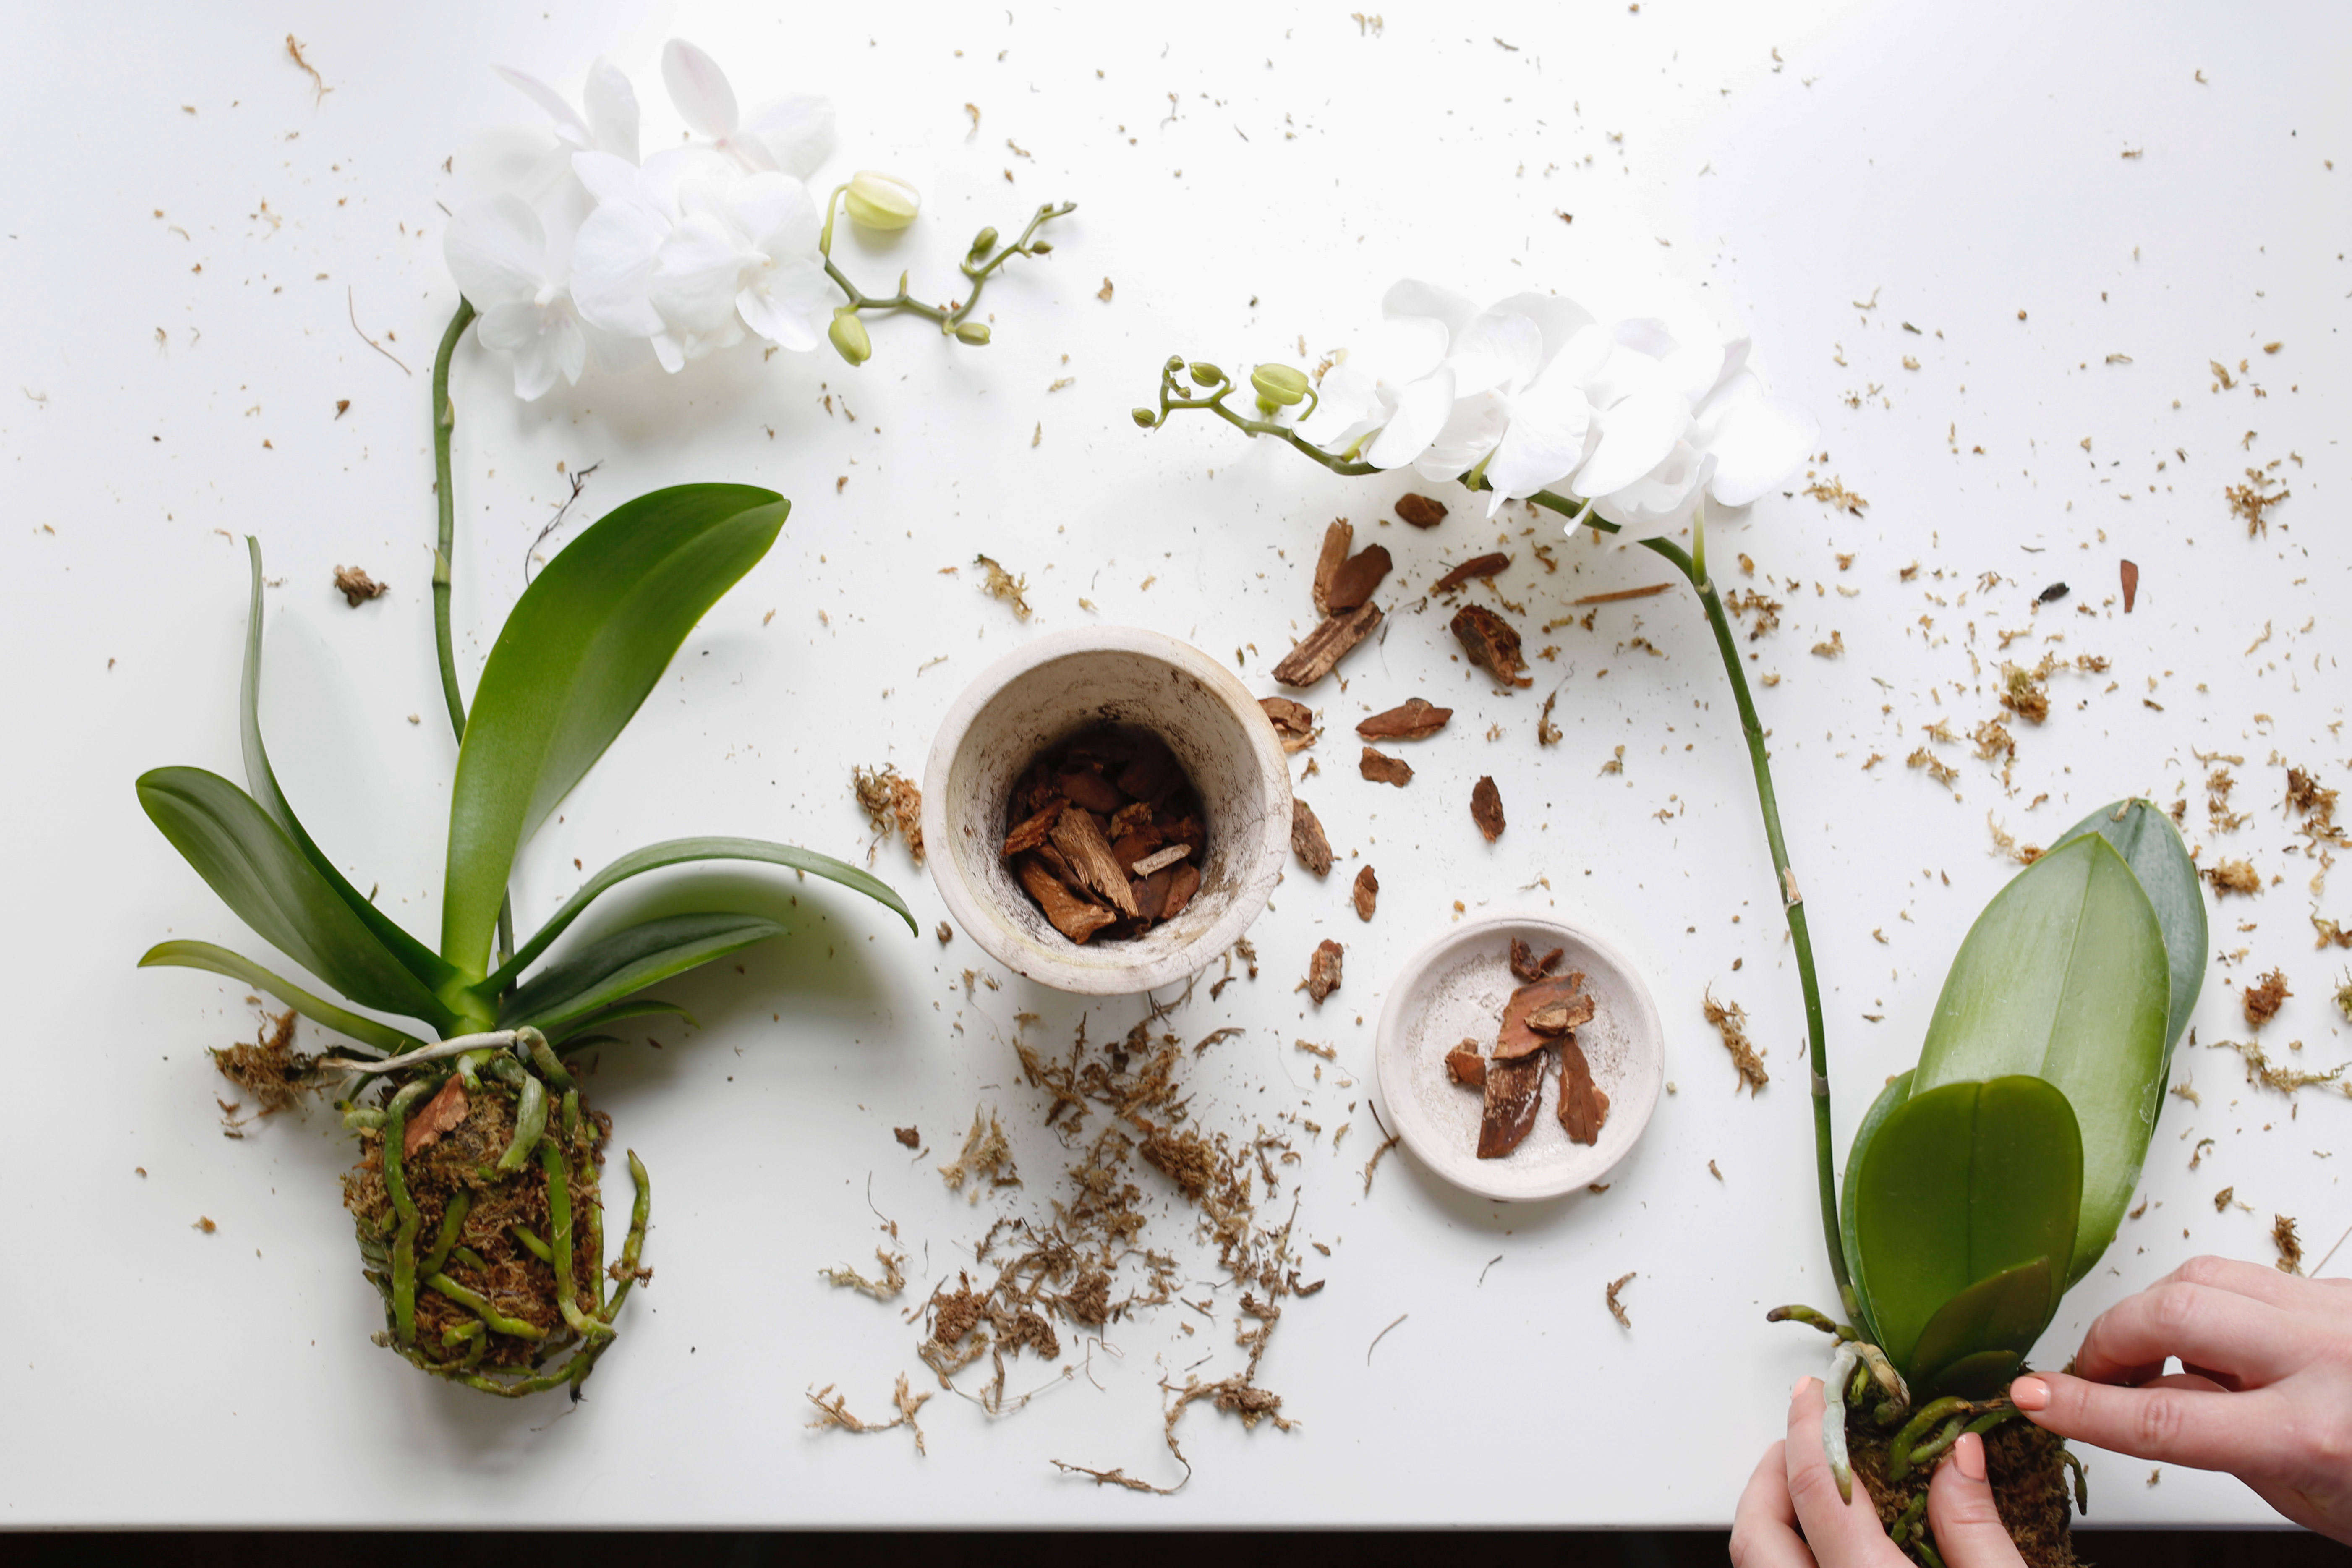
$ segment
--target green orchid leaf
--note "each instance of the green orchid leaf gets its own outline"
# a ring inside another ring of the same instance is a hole
[[[484,975],[499,907],[519,847],[568,793],[634,715],[692,628],[714,602],[763,556],[782,525],[790,505],[773,492],[740,485],[691,485],[661,489],[622,505],[578,537],[537,575],[508,618],[486,662],[460,750],[452,798],[441,945],[443,955],[470,975]]]
[[[241,686],[241,742],[247,784],[257,804],[285,833],[341,900],[426,989],[436,991],[454,976],[455,969],[430,948],[404,930],[355,889],[307,834],[280,789],[266,752],[258,719],[263,631],[263,565],[258,540],[247,535],[250,578],[249,614]]]
[[[919,930],[909,909],[889,886],[865,870],[825,855],[779,843],[744,837],[702,837],[665,841],[625,854],[596,873],[480,987],[493,996],[509,985],[596,898],[622,881],[656,868],[687,862],[722,860],[762,862],[793,868],[835,881],[870,897],[900,915],[912,932]]]
[[[2053,849],[2010,881],[1980,914],[1954,961],[1927,1036],[1914,1083],[1914,1096],[1944,1085],[2023,1074],[2042,1078],[2063,1093],[2079,1123],[2084,1162],[2082,1209],[2064,1283],[2080,1279],[2111,1242],[2128,1206],[2152,1131],[2166,1076],[2165,1037],[2170,994],[2168,959],[2155,910],[2130,868],[2105,837],[2091,833]]]
[[[749,914],[714,912],[669,916],[630,926],[599,939],[530,979],[506,998],[497,1019],[500,1027],[517,1027],[528,1024],[550,1032],[597,1012],[646,986],[787,931],[775,921]]]
[[[676,1016],[692,1027],[700,1027],[693,1016],[674,1004],[651,997],[620,1003],[578,1018],[548,1033],[551,1043],[569,1048],[583,1040],[587,1031],[600,1029],[628,1019],[659,1016]]]
[[[1916,1399],[1925,1401],[1952,1394],[1968,1398],[1986,1398],[2004,1386],[2050,1321],[2062,1291],[2050,1258],[2038,1258],[1977,1282],[1945,1304],[1924,1327],[1911,1359],[1908,1376]]]
[[[2155,910],[2167,950],[2170,979],[2166,1046],[2168,1061],[2185,1031],[2201,988],[2209,953],[2208,920],[2201,880],[2177,828],[2167,813],[2146,799],[2131,799],[2100,807],[2067,831],[2053,848],[2094,832],[2108,840],[2129,865]]]
[[[426,1020],[445,1031],[455,1016],[373,933],[258,804],[230,782],[201,769],[169,767],[150,771],[136,781],[139,799],[151,819],[227,905],[260,936],[351,999],[368,1006]]]
[[[425,1042],[383,1024],[334,1005],[290,983],[263,966],[231,951],[205,942],[173,941],[157,944],[140,958],[139,967],[171,966],[205,971],[240,980],[277,997],[301,1016],[377,1051],[391,1055],[421,1047]]]
[[[1983,1281],[2038,1259],[2066,1258],[2074,1248],[2084,1169],[2083,1143],[2067,1097],[2038,1077],[2014,1076],[1918,1089],[1885,1111],[1850,1168],[1849,1194],[1854,1255],[1861,1259],[1880,1347],[1916,1383],[1925,1334],[1949,1303]],[[1984,1345],[1927,1345],[1943,1365]],[[2043,1323],[2055,1310],[2059,1293],[2046,1278],[2039,1309]]]
[[[1855,1133],[1845,1167],[1841,1218],[1842,1241],[1850,1279],[1855,1293],[1860,1329],[1869,1342],[1883,1344],[1867,1282],[1866,1260],[1863,1256],[1856,1235],[1858,1171],[1864,1165],[1865,1154],[1879,1130],[1892,1111],[1908,1098],[1913,1073],[1906,1071],[1890,1079],[1865,1114]]]

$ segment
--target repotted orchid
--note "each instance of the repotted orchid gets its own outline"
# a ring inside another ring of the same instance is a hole
[[[1823,1439],[1843,1488],[1862,1469],[1891,1535],[1926,1563],[1937,1561],[1925,1524],[1926,1473],[1965,1429],[1996,1432],[1991,1477],[2014,1533],[2037,1562],[2069,1563],[2063,1445],[2016,1416],[2002,1390],[2059,1306],[2115,1237],[2154,1125],[2169,1060],[2200,984],[2207,932],[2198,879],[2169,818],[2146,802],[2124,801],[2092,814],[1994,899],[1957,957],[1917,1068],[1889,1082],[1855,1133],[1841,1210],[1832,1142],[1827,1037],[1802,895],[1785,847],[1768,749],[1725,606],[1706,567],[1706,525],[1738,516],[1797,467],[1818,434],[1811,417],[1769,395],[1741,338],[1724,340],[1697,310],[1611,321],[1559,296],[1519,294],[1480,311],[1460,296],[1411,280],[1393,287],[1369,342],[1311,376],[1292,365],[1258,364],[1239,383],[1214,365],[1171,358],[1162,368],[1158,406],[1135,409],[1137,425],[1154,429],[1178,411],[1205,412],[1348,476],[1402,470],[1484,494],[1488,517],[1517,500],[1598,531],[1623,533],[1673,564],[1694,590],[1715,638],[1740,720],[1807,1016],[1819,1207],[1842,1317],[1802,1307],[1775,1310],[1835,1336]],[[1665,536],[1687,528],[1689,549]]]
[[[623,504],[580,534],[533,578],[506,619],[467,704],[451,647],[453,358],[470,323],[485,347],[510,356],[517,395],[534,399],[587,368],[656,362],[671,371],[752,333],[795,351],[827,341],[854,365],[872,352],[860,316],[868,311],[920,313],[967,345],[989,340],[970,313],[982,286],[1012,256],[1045,253],[1035,230],[1070,206],[1043,206],[1012,246],[985,230],[964,259],[965,298],[945,306],[862,293],[831,261],[832,211],[879,228],[905,227],[919,209],[910,187],[873,174],[845,182],[819,210],[803,182],[830,150],[831,108],[803,98],[741,121],[724,74],[693,46],[673,41],[663,66],[679,115],[700,139],[637,163],[637,106],[625,77],[599,60],[579,110],[540,82],[507,74],[555,120],[556,135],[510,185],[458,212],[446,239],[448,263],[463,291],[431,377],[439,522],[433,584],[436,656],[457,752],[439,942],[420,941],[362,895],[305,831],[272,773],[258,719],[264,586],[258,542],[249,542],[250,584],[241,707],[246,788],[198,768],[156,768],[138,781],[142,807],[235,914],[339,1000],[212,942],[167,941],[140,961],[235,976],[342,1038],[342,1055],[296,1058],[285,1041],[220,1054],[222,1068],[272,1101],[335,1080],[362,1158],[343,1182],[366,1273],[386,1303],[382,1343],[428,1373],[505,1397],[581,1384],[614,1339],[616,1313],[639,1279],[651,1192],[644,1163],[627,1155],[636,1194],[618,1259],[606,1266],[599,1174],[610,1119],[586,1106],[574,1059],[625,1019],[680,1010],[643,990],[787,930],[757,910],[717,908],[641,921],[547,954],[590,904],[619,883],[667,865],[715,860],[762,862],[835,880],[914,919],[889,887],[847,862],[786,845],[738,837],[668,839],[604,866],[518,945],[507,881],[520,849],[625,726],[704,612],[767,552],[791,504],[764,488],[713,484],[671,486]]]

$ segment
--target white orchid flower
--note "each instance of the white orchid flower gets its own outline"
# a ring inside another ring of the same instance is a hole
[[[588,342],[557,266],[551,259],[548,235],[537,213],[518,196],[505,194],[459,209],[445,234],[445,258],[451,273],[478,312],[478,336],[486,348],[510,355],[516,395],[529,402],[546,395],[559,376],[574,384],[586,366]]]
[[[568,152],[586,150],[601,152],[635,164],[639,155],[640,114],[634,89],[626,76],[600,55],[591,65],[583,93],[583,108],[578,110],[549,85],[522,72],[504,67],[493,67],[500,77],[544,109],[555,124],[555,134]]]
[[[705,51],[685,40],[673,38],[665,47],[661,68],[674,107],[692,132],[708,137],[746,172],[777,172],[803,180],[814,174],[834,149],[835,113],[829,100],[813,96],[790,96],[766,107],[747,124],[741,120],[734,92],[722,69]]]
[[[1383,299],[1383,321],[1363,345],[1324,374],[1316,414],[1300,426],[1301,436],[1330,450],[1348,451],[1370,439],[1360,456],[1382,468],[1401,468],[1417,458],[1444,427],[1455,402],[1454,372],[1445,364],[1454,333],[1468,325],[1476,310],[1467,299],[1425,283],[1407,279],[1393,286]]]
[[[700,344],[714,347],[733,341],[744,326],[782,347],[805,352],[821,343],[840,294],[825,272],[818,246],[821,218],[805,185],[787,174],[766,172],[724,182],[688,177],[677,188],[678,222],[661,245],[648,283],[648,301],[692,354]]]
[[[1591,447],[1593,418],[1584,383],[1608,353],[1608,340],[1588,310],[1570,300],[1528,292],[1504,300],[1475,318],[1460,331],[1446,363],[1454,370],[1456,404],[1445,425],[1414,466],[1423,477],[1440,481],[1478,468],[1490,487],[1489,517],[1507,500],[1518,499],[1566,479],[1581,462]]]

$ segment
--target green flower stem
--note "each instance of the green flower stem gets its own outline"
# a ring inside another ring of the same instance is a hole
[[[1859,1318],[1859,1303],[1848,1275],[1839,1221],[1825,1026],[1809,930],[1799,885],[1789,862],[1764,731],[1757,713],[1728,616],[1702,561],[1664,538],[1648,538],[1638,542],[1674,565],[1695,589],[1713,634],[1738,710],[1801,984],[1808,1026],[1819,1205],[1825,1245],[1843,1310],[1850,1320]],[[1206,410],[1252,437],[1271,436],[1338,475],[1360,475],[1379,471],[1373,464],[1322,450],[1284,423],[1239,415],[1223,404],[1235,386],[1223,372],[1191,366],[1178,355],[1163,363],[1157,418],[1147,409],[1137,410],[1138,421],[1161,425],[1173,410]],[[1617,525],[1591,514],[1589,502],[1538,489],[1528,501],[1604,532],[1618,532]],[[1212,377],[1198,397],[1189,395],[1176,378],[1179,372],[1197,368]],[[1480,472],[1461,481],[1473,490],[1492,489]]]
[[[411,1107],[425,1095],[430,1084],[420,1079],[401,1087],[385,1109],[382,1158],[383,1174],[388,1198],[399,1221],[391,1252],[394,1342],[406,1347],[414,1339],[417,1268],[415,1243],[422,1217],[407,1188],[402,1160],[405,1120]]]
[[[451,1279],[447,1275],[436,1272],[425,1281],[428,1287],[476,1313],[490,1331],[532,1341],[545,1340],[546,1331],[526,1321],[508,1317],[501,1313],[485,1298]]]
[[[446,1203],[439,1231],[432,1250],[421,1262],[420,1272],[426,1276],[440,1273],[458,1238],[473,1202],[473,1189],[461,1187],[454,1192]]]
[[[1034,256],[1049,247],[1032,245],[1034,234],[1045,222],[1074,212],[1076,203],[1047,204],[1038,208],[1019,239],[980,264],[967,258],[959,267],[971,284],[969,294],[960,305],[946,309],[919,300],[908,295],[904,273],[896,294],[887,297],[868,296],[836,267],[829,255],[833,218],[845,184],[830,198],[821,246],[827,274],[847,297],[848,308],[858,312],[912,313],[939,323],[942,333],[950,333],[968,318],[977,304],[986,280],[1014,255]]]
[[[454,550],[454,497],[451,447],[454,431],[454,404],[448,393],[449,370],[457,346],[478,312],[463,295],[438,346],[432,378],[433,417],[438,530],[434,562],[433,592],[437,662],[446,704],[455,737],[462,746],[466,722],[466,711],[455,667],[451,623],[452,561]],[[501,963],[510,954],[513,944],[510,905],[502,903],[499,918],[499,952]]]
[[[569,1164],[552,1139],[540,1144],[541,1164],[549,1184],[550,1244],[555,1278],[557,1302],[566,1322],[585,1340],[613,1335],[613,1326],[582,1310],[577,1301],[578,1289],[573,1268],[572,1223],[569,1188]]]

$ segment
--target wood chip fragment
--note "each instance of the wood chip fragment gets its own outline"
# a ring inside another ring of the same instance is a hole
[[[1129,868],[1131,875],[1138,878],[1147,878],[1165,868],[1175,866],[1188,859],[1192,852],[1192,847],[1188,844],[1179,844],[1167,847],[1130,864]]]
[[[1412,526],[1423,529],[1433,528],[1444,520],[1449,510],[1444,505],[1429,497],[1417,493],[1408,492],[1397,499],[1393,510],[1400,520]]]
[[[1408,784],[1413,775],[1412,768],[1402,759],[1389,756],[1370,746],[1362,748],[1359,770],[1362,777],[1370,782],[1387,784],[1401,787]]]
[[[1486,1079],[1486,1062],[1475,1039],[1465,1039],[1445,1056],[1444,1064],[1450,1080],[1460,1086],[1483,1089]]]
[[[374,581],[362,567],[339,565],[334,568],[332,582],[334,589],[343,594],[350,606],[355,608],[363,603],[380,596],[388,591],[389,584]]]
[[[1585,595],[1570,601],[1571,605],[1579,607],[1620,602],[1653,596],[1665,592],[1673,586],[1670,581],[1643,586]]]
[[[1302,984],[1318,1006],[1340,986],[1344,949],[1337,941],[1324,940],[1318,943],[1311,957],[1308,975]]]
[[[1053,846],[1062,853],[1086,889],[1126,917],[1136,918],[1139,912],[1130,890],[1129,878],[1118,864],[1091,811],[1064,811],[1048,836]]]
[[[1169,883],[1160,905],[1159,919],[1162,921],[1171,921],[1186,908],[1197,893],[1202,882],[1202,872],[1198,866],[1187,863],[1176,867],[1169,872]]]
[[[1276,731],[1282,749],[1286,753],[1294,753],[1311,747],[1317,736],[1314,711],[1305,705],[1289,699],[1276,696],[1260,699],[1260,704]]]
[[[464,1122],[470,1110],[462,1078],[454,1074],[430,1100],[405,1122],[403,1139],[403,1158],[411,1158]]]
[[[1562,1072],[1557,1115],[1571,1142],[1590,1146],[1595,1144],[1608,1116],[1610,1097],[1596,1086],[1581,1047],[1570,1037],[1560,1041],[1559,1053]]]
[[[1490,843],[1498,839],[1506,828],[1505,814],[1497,785],[1492,776],[1481,776],[1474,787],[1471,802],[1471,814],[1484,837]]]
[[[2120,576],[2125,613],[2128,615],[2134,610],[2140,573],[2137,563],[2127,559],[2120,561]]]
[[[893,1128],[893,1134],[896,1141],[903,1146],[911,1149],[918,1148],[920,1144],[921,1141],[918,1127],[911,1126]]]
[[[1066,802],[1057,798],[1015,826],[1008,836],[1003,852],[1004,858],[1035,848],[1045,841],[1051,830],[1064,811]]]
[[[1040,905],[1052,925],[1073,942],[1083,944],[1104,927],[1115,923],[1118,917],[1115,911],[1073,893],[1036,854],[1024,854],[1016,859],[1013,869],[1024,889]]]
[[[1452,617],[1450,628],[1473,662],[1508,687],[1531,687],[1533,679],[1526,676],[1519,635],[1501,616],[1481,605],[1465,605]]]
[[[1312,601],[1318,614],[1328,617],[1332,613],[1329,594],[1333,579],[1352,548],[1352,526],[1345,520],[1336,520],[1327,527],[1312,579]]]
[[[1354,908],[1361,921],[1370,921],[1374,915],[1379,891],[1379,883],[1374,868],[1368,864],[1360,869],[1354,881],[1351,896]]]
[[[1531,984],[1546,978],[1564,958],[1564,948],[1556,947],[1538,959],[1530,945],[1517,937],[1510,939],[1508,952],[1508,966],[1514,976],[1524,984]]]
[[[1596,1006],[1591,994],[1585,993],[1572,998],[1554,1000],[1538,1006],[1527,1016],[1528,1027],[1537,1035],[1557,1037],[1591,1022],[1595,1016]]]
[[[1284,685],[1298,689],[1312,687],[1331,672],[1338,663],[1380,625],[1383,615],[1377,605],[1368,603],[1352,611],[1331,616],[1316,627],[1274,668],[1274,678]]]
[[[1529,1022],[1535,1013],[1556,1005],[1573,1008],[1583,995],[1585,976],[1578,971],[1566,975],[1548,977],[1517,988],[1507,1001],[1493,1056],[1496,1061],[1517,1060],[1534,1056],[1558,1041],[1556,1037],[1538,1032]]]
[[[1498,552],[1490,552],[1475,557],[1451,569],[1433,584],[1429,593],[1434,596],[1454,591],[1473,579],[1492,577],[1508,567],[1511,557]]]
[[[1416,695],[1400,706],[1366,718],[1356,725],[1357,734],[1367,740],[1416,740],[1430,737],[1444,729],[1453,715],[1454,709],[1435,706]]]
[[[1393,566],[1387,548],[1375,544],[1345,559],[1339,566],[1328,583],[1326,614],[1334,614],[1358,608],[1366,603]]]
[[[1318,878],[1326,877],[1333,866],[1334,856],[1327,837],[1312,808],[1302,799],[1294,797],[1291,841],[1295,855],[1305,868]]]
[[[1477,1156],[1481,1160],[1505,1157],[1516,1149],[1534,1127],[1538,1115],[1545,1070],[1543,1055],[1539,1052],[1514,1060],[1494,1059],[1486,1064]]]

